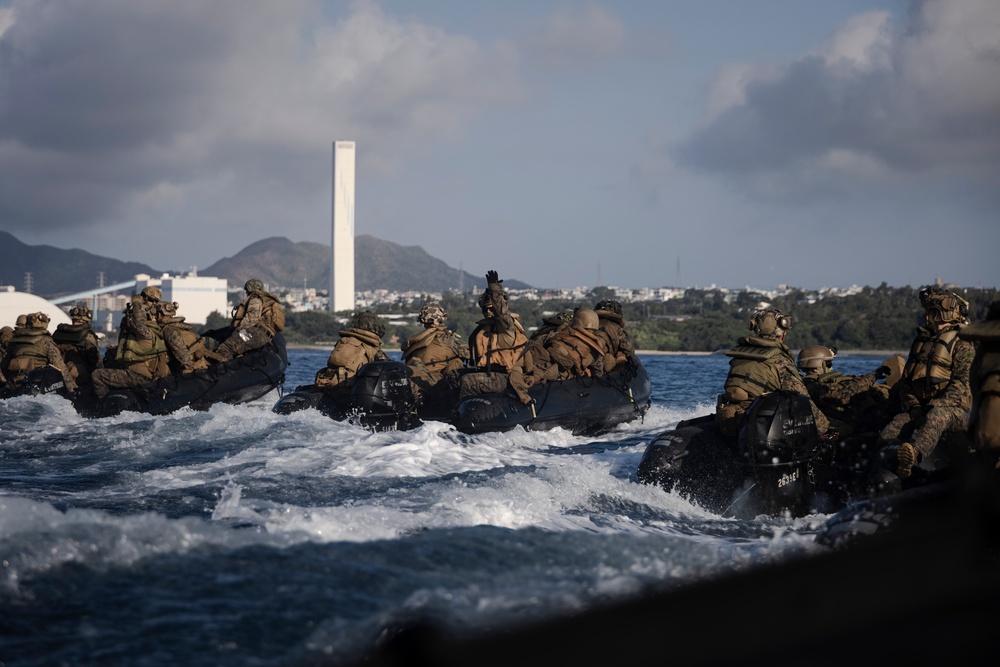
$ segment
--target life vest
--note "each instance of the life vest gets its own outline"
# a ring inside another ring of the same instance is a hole
[[[116,358],[121,366],[144,376],[154,378],[169,375],[167,348],[159,324],[149,319],[144,325],[153,333],[153,340],[145,340],[137,338],[130,328],[123,329],[120,333],[123,337],[119,339],[116,352]]]
[[[499,336],[494,330],[494,326],[486,326],[491,323],[490,317],[479,321],[478,326],[470,339],[470,349],[474,365],[478,367],[487,367],[491,365],[499,365],[508,370],[516,367],[519,363],[522,351],[528,340],[526,335],[517,315],[512,314],[514,325],[514,335],[513,344],[509,346],[501,346],[499,342]]]
[[[97,339],[89,323],[76,324],[62,324],[58,325],[52,337],[62,353],[65,362],[72,376],[76,380],[85,382],[89,380],[90,373],[93,369],[101,366]]]
[[[76,325],[70,324],[59,324],[52,336],[53,340],[60,348],[64,353],[71,348],[82,348],[93,335],[90,325],[86,323]]]
[[[462,367],[464,359],[462,351],[464,345],[457,335],[441,326],[432,326],[412,337],[405,343],[402,358],[408,366],[416,366],[419,362],[430,373],[438,377],[450,371]]]
[[[564,369],[580,376],[588,376],[592,375],[591,367],[598,358],[602,358],[609,351],[605,340],[590,330],[570,326],[550,338],[545,344],[552,358]]]
[[[285,326],[285,316],[282,304],[276,297],[265,291],[255,291],[248,295],[234,311],[232,325],[234,329],[238,329],[246,314],[248,301],[255,296],[261,298],[263,302],[259,325],[263,327],[273,336],[277,333],[283,331]]]
[[[207,348],[204,343],[204,339],[188,325],[185,322],[185,318],[181,317],[175,317],[167,320],[162,326],[163,330],[169,329],[179,332],[182,341],[191,354],[195,369],[205,369],[210,365],[206,357]],[[175,372],[179,369],[174,368]]]
[[[794,363],[794,357],[790,349],[783,342],[752,336],[740,338],[739,344],[724,353],[730,357],[730,371],[724,385],[725,394],[741,401],[749,400],[741,397],[743,392],[752,400],[764,394],[781,389],[781,384],[775,361],[783,356]]]
[[[954,325],[935,333],[925,327],[917,327],[917,334],[911,347],[903,373],[903,377],[908,380],[917,398],[924,402],[938,395],[946,389],[951,378],[954,349],[958,341],[959,325]]]
[[[16,328],[7,352],[8,357],[7,374],[10,380],[19,385],[31,370],[49,365],[46,340],[51,340],[51,335],[44,329],[24,327],[26,328]]]
[[[330,388],[349,381],[353,382],[353,378],[364,364],[372,361],[389,359],[381,348],[381,339],[376,333],[363,329],[352,327],[339,332],[340,339],[331,352],[326,367],[319,370],[316,375],[315,384],[321,388]]]

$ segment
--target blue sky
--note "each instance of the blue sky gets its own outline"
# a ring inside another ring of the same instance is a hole
[[[741,1],[492,2],[176,0],[17,0],[0,4],[0,227],[27,243],[85,250],[170,271],[206,266],[268,236],[329,243],[331,142],[346,139],[357,141],[356,231],[424,250],[475,275],[490,269],[537,286],[792,286],[921,285],[940,279],[966,286],[1000,287],[1000,3],[990,0],[952,2],[755,0]]]

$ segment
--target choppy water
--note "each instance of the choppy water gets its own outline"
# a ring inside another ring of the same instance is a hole
[[[599,438],[575,437],[561,430],[467,436],[436,422],[408,432],[376,433],[308,411],[281,416],[270,411],[278,392],[250,404],[154,417],[131,413],[100,420],[83,419],[59,396],[0,400],[0,665],[289,665],[321,660],[344,664],[358,660],[401,625],[418,618],[468,633],[572,613],[611,601],[785,559],[816,549],[811,539],[827,517],[732,519],[718,517],[664,490],[636,483],[635,471],[648,440],[677,421],[711,411],[728,367],[724,356],[649,356],[642,357],[653,381],[653,406],[645,418]],[[328,352],[292,350],[286,389],[309,382]],[[838,371],[864,373],[880,364],[875,357],[838,357]]]

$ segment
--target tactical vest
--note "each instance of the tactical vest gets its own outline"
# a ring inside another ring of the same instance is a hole
[[[59,324],[52,336],[53,340],[60,348],[64,352],[71,348],[80,348],[84,347],[89,337],[93,335],[90,325],[86,323],[76,325],[70,324]]]
[[[431,373],[439,377],[452,370],[462,367],[463,359],[456,348],[458,347],[457,336],[441,326],[431,326],[407,341],[401,358],[407,365],[414,366],[418,360]],[[453,344],[445,342],[450,340]]]
[[[498,344],[498,335],[492,331],[492,327],[488,329],[483,326],[488,320],[481,320],[470,341],[470,349],[473,356],[473,361],[477,367],[486,367],[490,365],[499,365],[509,370],[517,366],[524,347],[527,343],[527,337],[521,324],[516,315],[512,315],[515,327],[513,345],[504,348]]]
[[[579,375],[588,376],[592,374],[590,368],[600,356],[602,359],[608,350],[604,340],[591,331],[570,326],[552,337],[545,344],[551,356],[562,367]]]
[[[206,349],[203,338],[188,325],[185,322],[183,317],[176,317],[168,319],[162,326],[164,330],[168,328],[178,332],[185,346],[191,354],[194,364],[195,369],[203,369],[208,367],[209,363],[206,358]]]
[[[916,396],[923,402],[935,397],[946,389],[951,378],[954,348],[958,341],[959,326],[953,325],[935,334],[925,327],[918,327],[916,337],[911,347],[903,373],[903,377],[908,380]]]
[[[51,339],[51,335],[46,329],[26,328],[17,328],[15,332],[7,352],[9,360],[7,369],[10,380],[16,384],[20,384],[29,371],[48,366],[48,352],[45,343],[46,339]]]
[[[234,329],[238,329],[246,314],[248,301],[254,296],[260,297],[263,302],[261,315],[259,324],[267,330],[272,336],[284,330],[285,322],[284,309],[279,300],[268,292],[262,291],[256,291],[247,296],[234,311],[232,325]]]
[[[749,336],[740,340],[740,344],[726,351],[725,354],[730,357],[730,371],[724,386],[725,394],[732,396],[741,396],[741,392],[731,390],[742,390],[751,400],[764,394],[781,389],[780,379],[775,361],[783,356],[794,363],[794,358],[789,348],[782,342],[753,336]],[[748,399],[736,398],[742,401]]]
[[[359,368],[367,362],[389,358],[381,349],[381,339],[376,333],[363,329],[352,327],[339,332],[340,339],[333,349],[327,362],[327,366],[318,371],[315,378],[315,383],[317,387],[328,389],[344,383],[351,384]],[[361,345],[347,343],[350,340],[357,340]]]
[[[119,340],[116,352],[116,358],[122,367],[149,378],[162,377],[169,374],[166,345],[161,333],[160,325],[150,320],[145,322],[146,327],[153,333],[153,340],[143,340],[138,338],[128,328],[120,332],[124,337]]]

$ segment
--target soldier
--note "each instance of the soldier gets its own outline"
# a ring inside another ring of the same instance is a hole
[[[382,337],[385,333],[385,326],[378,316],[366,310],[357,312],[353,315],[348,327],[339,332],[340,338],[330,354],[326,367],[321,369],[316,373],[315,386],[327,390],[347,391],[352,385],[359,369],[366,363],[378,360],[389,360],[390,358],[382,349]]]
[[[607,338],[610,345],[609,358],[605,359],[604,369],[606,373],[612,371],[616,366],[626,363],[635,358],[635,352],[633,344],[625,328],[622,306],[620,302],[610,299],[605,299],[598,302],[594,308],[599,317],[601,330]]]
[[[227,361],[246,352],[266,346],[277,333],[283,331],[285,323],[284,309],[279,299],[265,290],[262,280],[252,278],[245,283],[246,298],[234,309],[232,323],[233,333],[224,341],[219,346],[212,356],[221,361]]]
[[[159,325],[152,313],[156,310],[160,296],[158,287],[146,287],[140,295],[134,295],[124,311],[119,332],[119,338],[112,363],[93,371],[91,377],[94,394],[99,399],[103,399],[112,388],[135,388],[170,374],[167,350]]]
[[[972,405],[969,422],[969,436],[974,446],[993,468],[1000,470],[1000,301],[995,301],[990,304],[985,321],[964,327],[957,333],[962,340],[974,342],[977,348],[970,370]]]
[[[445,375],[462,367],[469,356],[469,345],[457,334],[443,326],[448,314],[440,304],[434,300],[425,304],[421,309],[418,318],[425,328],[422,332],[408,339],[401,345],[402,357],[408,368],[411,380],[418,394],[435,386]]]
[[[795,366],[793,354],[784,341],[793,319],[776,308],[770,307],[755,312],[747,325],[756,335],[741,337],[736,346],[724,353],[730,357],[730,370],[724,385],[724,391],[718,396],[715,417],[721,432],[728,437],[734,438],[739,434],[740,419],[756,398],[766,393],[782,390],[805,395],[809,394]],[[820,434],[826,434],[829,428],[829,421],[810,398],[810,404],[815,424]]]
[[[73,395],[77,390],[77,384],[64,361],[62,355],[47,328],[50,319],[46,313],[37,312],[25,316],[25,325],[15,329],[9,346],[0,364],[0,368],[8,384],[13,388],[19,388],[30,371],[50,365],[60,371],[66,388]]]
[[[901,478],[909,477],[917,464],[928,472],[947,464],[947,457],[936,445],[947,430],[963,430],[967,428],[972,399],[969,381],[970,369],[975,352],[973,343],[958,337],[961,325],[967,322],[968,302],[956,294],[937,287],[925,287],[919,291],[920,302],[925,311],[925,326],[918,327],[900,380],[894,390],[898,390],[900,411],[879,434],[881,448],[877,465],[896,472]]]
[[[529,339],[529,344],[535,343],[542,344],[556,332],[565,328],[572,321],[574,314],[574,309],[565,309],[559,313],[543,319],[543,325],[533,332]]]
[[[459,395],[463,396],[473,393],[484,393],[501,390],[507,385],[525,405],[532,401],[527,393],[528,386],[525,380],[523,352],[528,340],[518,314],[510,312],[508,298],[496,271],[490,269],[486,274],[487,287],[478,301],[483,317],[469,337],[470,358],[469,366],[486,369],[486,377],[476,377],[482,374],[467,374],[462,381],[466,383]]]
[[[75,306],[70,311],[71,324],[58,324],[52,337],[62,353],[65,362],[78,386],[86,386],[90,384],[92,371],[104,367],[96,334],[91,327],[92,312],[87,306]]]
[[[796,364],[805,375],[803,382],[814,402],[842,436],[878,428],[882,423],[882,415],[888,401],[889,385],[877,383],[891,374],[891,368],[885,364],[875,370],[861,376],[848,376],[833,370],[833,361],[838,349],[817,345],[804,347],[798,354]]]
[[[157,318],[169,356],[169,365],[171,374],[187,373],[208,368],[209,364],[208,358],[209,352],[205,346],[203,338],[189,325],[185,323],[185,318],[177,315],[178,304],[174,302],[162,302],[158,305]]]
[[[600,376],[604,374],[604,363],[609,354],[609,342],[599,329],[599,318],[596,312],[587,308],[578,308],[569,326],[553,334],[544,344],[544,349],[552,363],[547,365],[542,362],[543,358],[536,360],[532,373],[534,383],[580,377]]]

